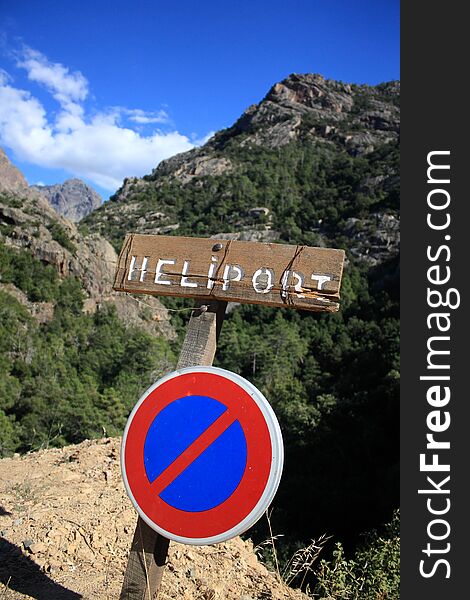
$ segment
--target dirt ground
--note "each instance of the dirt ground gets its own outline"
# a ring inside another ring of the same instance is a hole
[[[64,448],[44,450],[21,457],[0,460],[0,599],[11,600],[30,598],[41,600],[118,599],[137,517],[122,484],[119,466],[120,439],[102,439]],[[307,600],[305,595],[284,585],[277,576],[259,563],[251,543],[237,538],[221,544],[199,547],[171,543],[168,562],[159,599],[204,600]]]

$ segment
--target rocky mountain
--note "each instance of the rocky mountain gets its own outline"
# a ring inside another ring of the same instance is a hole
[[[354,549],[362,532],[388,522],[399,502],[399,419],[399,140],[400,130],[398,81],[372,86],[331,81],[314,74],[294,74],[274,85],[260,102],[248,108],[232,126],[215,134],[205,145],[164,161],[143,178],[128,178],[112,199],[80,222],[80,231],[100,233],[119,250],[126,233],[230,237],[303,245],[343,248],[347,255],[338,314],[315,317],[301,312],[240,305],[226,317],[218,345],[217,364],[249,379],[268,397],[279,419],[285,442],[287,461],[273,516],[273,530],[285,533],[284,547],[301,539],[314,539],[326,531]],[[396,597],[392,583],[387,592],[382,590],[363,598]],[[383,569],[377,565],[378,581]]]
[[[173,361],[170,343],[176,336],[167,309],[154,297],[144,301],[113,292],[112,287],[117,260],[116,252],[110,243],[97,233],[82,235],[72,222],[59,215],[40,192],[28,187],[23,177],[9,161],[3,159],[0,183],[0,456],[46,444],[52,439],[64,444],[109,432],[120,432],[125,415],[143,390],[161,373],[171,369]]]
[[[13,165],[8,158],[2,148],[0,148],[0,188],[4,191],[12,193],[19,192],[24,192],[28,187],[26,180],[20,170]]]
[[[80,179],[75,178],[67,180],[61,184],[38,186],[30,186],[46,197],[52,206],[57,212],[71,221],[76,222],[80,220],[97,208],[102,205],[102,197],[92,188]]]
[[[270,526],[279,543],[282,560],[326,534],[338,545],[323,567],[323,583],[315,578],[308,581],[318,598],[345,597],[358,588],[364,600],[398,597],[398,546],[381,526],[390,522],[399,503],[399,83],[392,82],[376,86],[350,85],[310,75],[292,75],[274,86],[260,103],[248,108],[232,127],[217,133],[203,146],[163,162],[144,178],[128,178],[115,196],[75,225],[57,215],[45,200],[29,196],[37,191],[2,195],[0,218],[0,455],[59,446],[102,436],[119,436],[135,400],[160,374],[173,368],[188,312],[171,314],[179,339],[170,343],[166,311],[151,297],[115,300],[104,281],[127,232],[179,235],[233,237],[346,249],[348,258],[342,282],[340,311],[332,315],[315,315],[301,311],[240,304],[226,315],[218,343],[216,364],[248,379],[268,398],[280,422],[286,451],[283,476],[276,498]],[[266,522],[260,521],[250,533],[257,544],[270,537]],[[137,311],[139,328],[118,313],[120,301]],[[190,303],[168,297],[164,306],[187,311]],[[88,526],[93,531],[104,522],[99,514]],[[42,546],[44,564],[58,569]],[[8,542],[19,547],[21,539],[10,537]],[[374,529],[377,536],[361,536]],[[86,538],[95,554],[94,540]],[[72,542],[69,530],[63,535]]]
[[[50,265],[62,279],[70,276],[79,279],[86,295],[85,310],[92,313],[104,303],[111,303],[115,305],[119,314],[129,324],[136,324],[143,327],[152,333],[164,331],[166,335],[173,336],[166,312],[157,300],[149,299],[161,315],[159,322],[149,323],[148,319],[141,317],[142,309],[136,302],[111,290],[117,258],[115,251],[109,242],[100,235],[94,234],[83,236],[72,222],[58,214],[51,206],[38,186],[29,186],[20,171],[2,154],[0,158],[0,242],[3,247],[25,251],[44,265]],[[37,303],[23,300],[23,304],[36,316],[41,320],[46,319],[52,308],[49,303]],[[26,296],[12,284],[3,282],[0,273],[0,289],[7,289],[19,298]]]
[[[275,84],[260,103],[249,107],[233,126],[217,133],[203,146],[164,161],[147,177],[126,179],[122,187],[111,200],[83,221],[92,231],[103,232],[118,248],[126,232],[165,233],[214,235],[235,234],[244,239],[287,240],[314,245],[336,245],[347,249],[351,254],[372,265],[397,254],[399,242],[399,221],[398,204],[399,82],[392,82],[374,86],[350,84],[329,80],[314,74],[293,74],[280,83]]]

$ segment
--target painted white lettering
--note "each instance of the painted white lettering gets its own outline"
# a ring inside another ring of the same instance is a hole
[[[312,274],[311,279],[312,279],[318,282],[317,285],[317,289],[319,290],[323,289],[323,286],[326,282],[331,281],[331,277],[326,275],[324,275]]]
[[[288,283],[290,272],[289,270],[285,270],[283,274],[281,280],[281,296],[282,298],[286,298],[288,294],[287,292],[288,286],[289,288]]]
[[[133,275],[134,271],[138,270],[135,266],[136,260],[136,256],[132,256],[129,268],[128,276],[127,278],[130,282],[133,278]]]
[[[166,274],[162,270],[163,265],[174,265],[176,262],[176,260],[170,259],[171,260],[165,259],[159,259],[157,263],[156,270],[155,278],[154,282],[160,284],[167,285],[171,285],[171,281],[169,280],[162,279],[162,276]]]
[[[211,290],[214,286],[215,282],[215,276],[218,262],[217,257],[213,256],[211,258],[211,263],[209,267],[208,275],[207,288]]]
[[[294,289],[297,293],[298,298],[304,298],[305,296],[301,293],[303,292],[304,276],[302,273],[299,273],[294,271],[292,274],[293,278],[297,281],[294,285]]]
[[[258,293],[268,293],[272,288],[274,284],[274,274],[272,270],[265,267],[262,267],[255,272],[252,278],[252,283],[254,290]]]
[[[189,282],[187,275],[189,270],[189,266],[190,262],[188,261],[184,261],[182,272],[182,275],[180,285],[183,287],[188,287],[195,288],[199,285],[195,282]]]
[[[227,264],[224,269],[223,276],[223,284],[222,288],[225,292],[228,288],[231,282],[239,281],[243,278],[244,274],[242,269],[240,266]]]
[[[145,256],[142,262],[141,268],[140,281],[143,282],[146,274],[147,273],[147,269],[148,259],[150,257]]]
[[[143,259],[140,268],[137,263],[137,257],[132,255],[127,278],[129,281],[137,279],[137,273],[140,272],[139,281],[144,281],[145,276],[147,272],[147,266],[149,257],[145,256]]]

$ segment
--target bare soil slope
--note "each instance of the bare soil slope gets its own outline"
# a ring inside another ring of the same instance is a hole
[[[119,470],[120,439],[104,439],[58,449],[44,450],[21,457],[0,460],[0,599],[12,600],[30,598],[46,600],[118,599],[137,515],[124,491]],[[258,562],[252,544],[237,538],[226,543],[211,546],[195,547],[171,543],[160,599],[203,600],[305,600],[306,596],[285,586],[277,577]]]

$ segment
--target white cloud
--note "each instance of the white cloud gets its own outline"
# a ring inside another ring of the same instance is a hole
[[[42,84],[49,90],[60,103],[66,105],[72,102],[79,102],[85,100],[88,94],[88,80],[78,71],[72,72],[66,67],[59,63],[52,63],[41,53],[26,46],[18,55],[17,66],[26,70],[28,78],[32,81]]]
[[[29,79],[43,85],[61,105],[59,113],[48,113],[43,104],[28,91],[15,87],[7,73],[0,71],[0,143],[12,150],[17,158],[42,167],[63,169],[73,175],[86,178],[109,191],[116,191],[125,177],[142,175],[149,172],[162,160],[178,153],[191,149],[197,143],[176,131],[163,132],[157,129],[145,136],[138,129],[144,125],[169,123],[168,115],[164,110],[148,111],[116,107],[96,112],[91,116],[87,115],[83,103],[88,93],[88,81],[79,71],[73,72],[59,63],[50,63],[45,56],[34,50],[27,48],[16,63],[26,70]]]
[[[140,109],[123,109],[123,113],[127,116],[130,121],[140,124],[152,124],[159,123],[161,124],[169,122],[169,117],[167,113],[163,110],[156,111],[152,112],[147,112]]]

